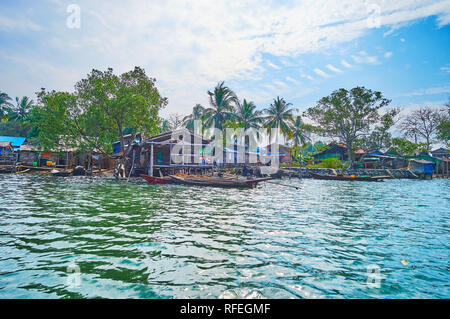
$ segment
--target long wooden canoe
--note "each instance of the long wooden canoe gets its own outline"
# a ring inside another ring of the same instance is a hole
[[[313,179],[317,179],[326,180],[330,180],[351,181],[384,181],[382,180],[390,177],[385,176],[364,176],[344,175],[322,175],[310,172],[309,173]]]
[[[258,183],[269,180],[273,179],[272,177],[252,179],[247,180],[234,178],[213,177],[207,176],[200,176],[188,175],[184,176],[170,175],[170,177],[174,183],[186,185],[199,186],[221,187],[242,188],[252,188],[256,187]]]

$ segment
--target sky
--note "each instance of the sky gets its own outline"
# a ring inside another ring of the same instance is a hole
[[[392,101],[391,106],[400,107],[406,111],[422,106],[442,106],[450,97],[450,0],[438,1],[427,0],[369,1],[329,0],[279,1],[208,1],[204,0],[186,1],[159,0],[145,1],[78,1],[46,0],[41,1],[1,0],[0,8],[0,90],[13,97],[26,95],[36,99],[35,93],[41,89],[72,91],[76,82],[85,77],[93,69],[104,70],[110,66],[118,73],[129,71],[135,66],[142,66],[149,76],[156,78],[158,87],[162,95],[168,98],[169,104],[162,112],[163,117],[173,113],[188,114],[196,103],[208,106],[208,92],[221,80],[236,92],[239,98],[254,101],[259,110],[268,107],[275,96],[283,97],[301,112],[334,90],[362,86],[381,92]]]

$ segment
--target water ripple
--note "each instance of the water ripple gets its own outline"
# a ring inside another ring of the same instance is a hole
[[[149,185],[136,178],[127,185],[113,180],[98,178],[55,178],[36,175],[0,175],[0,298],[319,298],[450,298],[449,278],[449,180],[419,181],[393,180],[382,183],[362,183],[291,179],[282,182],[303,187],[300,191],[268,184],[249,190],[203,188],[172,185]],[[367,270],[375,266],[379,270],[379,286],[367,285],[372,275]],[[79,276],[68,268],[79,266]],[[76,274],[79,281],[75,286],[70,281]]]

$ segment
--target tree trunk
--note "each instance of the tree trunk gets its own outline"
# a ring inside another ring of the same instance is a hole
[[[349,167],[347,168],[352,169],[353,167],[353,158],[352,147],[352,143],[347,143],[347,153],[348,155]]]

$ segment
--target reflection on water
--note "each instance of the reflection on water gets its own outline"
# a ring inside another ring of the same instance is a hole
[[[449,235],[449,180],[418,181],[394,180],[381,183],[306,180],[292,179],[282,183],[301,186],[302,190],[266,184],[252,190],[202,188],[171,185],[149,185],[136,179],[128,185],[112,180],[89,178],[57,178],[32,175],[0,175],[0,298],[184,298],[446,298],[450,298]],[[378,267],[379,274],[371,273],[371,267]]]

